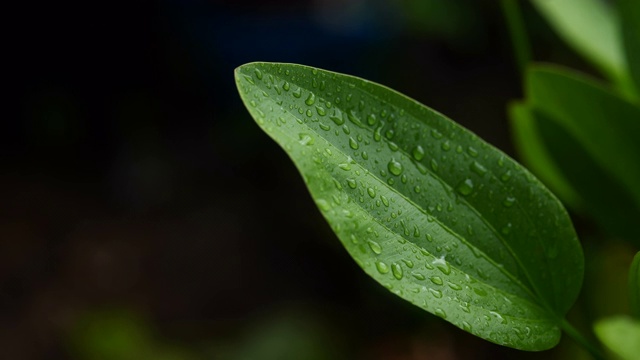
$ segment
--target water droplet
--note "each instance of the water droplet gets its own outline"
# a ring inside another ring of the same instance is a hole
[[[467,321],[463,321],[462,324],[462,328],[464,331],[471,332],[472,328],[472,327]]]
[[[369,157],[367,152],[365,151],[363,151],[361,155],[364,160],[368,160]]]
[[[248,75],[244,75],[245,80],[251,84],[254,85],[255,83],[252,77]]]
[[[513,329],[516,334],[516,335],[520,340],[524,340],[525,338],[524,334],[522,332],[519,328],[515,328]]]
[[[377,122],[376,116],[373,114],[369,114],[367,118],[367,123],[372,126],[376,124]]]
[[[424,158],[425,152],[421,145],[417,145],[413,150],[412,153],[413,157],[418,161],[422,160]]]
[[[304,133],[300,133],[299,136],[299,143],[304,146],[305,145],[311,145],[314,143],[314,139],[308,134]]]
[[[412,268],[414,267],[414,263],[410,260],[406,259],[403,259],[402,261],[408,268]]]
[[[507,225],[502,228],[501,232],[502,234],[507,235],[510,233],[512,226],[512,224],[511,223],[507,223]]]
[[[329,202],[323,199],[318,199],[316,202],[317,206],[323,211],[327,211],[331,209],[331,206]]]
[[[375,198],[376,194],[375,189],[374,189],[370,187],[366,189],[368,194],[371,198]]]
[[[292,95],[296,98],[300,98],[302,94],[302,90],[303,89],[299,88],[293,92],[292,91]]]
[[[441,133],[436,129],[432,129],[431,132],[432,137],[436,138],[434,139],[439,139],[443,137],[442,133]]]
[[[414,225],[414,234],[413,232],[414,237],[420,237],[420,231],[416,225]]]
[[[330,126],[322,123],[320,123],[319,126],[322,130],[327,131],[329,131],[330,130]]]
[[[346,180],[347,182],[348,187],[350,187],[352,189],[356,189],[357,185],[356,180],[350,178]]]
[[[383,204],[387,207],[389,207],[389,200],[383,195],[381,195],[381,199]]]
[[[490,311],[489,313],[495,317],[496,317],[497,320],[500,321],[501,324],[506,324],[507,322],[500,314],[494,311]]]
[[[315,94],[313,92],[309,92],[309,94],[306,100],[305,99],[305,104],[309,105],[310,106],[314,104],[315,102]]]
[[[390,140],[392,140],[395,133],[393,129],[388,129],[385,133],[385,137]]]
[[[447,151],[450,150],[450,143],[448,140],[446,141],[441,144],[441,148],[443,151]]]
[[[463,288],[459,285],[451,282],[447,282],[447,285],[453,290],[458,291],[462,289]]]
[[[512,175],[511,170],[507,170],[506,172],[501,175],[500,179],[504,182],[508,181],[511,177]]]
[[[355,150],[359,148],[359,145],[356,140],[352,137],[350,137],[349,140],[349,146],[353,149]]]
[[[351,170],[351,168],[350,164],[346,163],[342,163],[338,165],[339,168],[346,171]]]
[[[376,242],[372,240],[368,240],[368,244],[372,251],[376,254],[381,254],[382,250],[381,246]]]
[[[306,110],[306,114],[308,117],[312,117],[312,115],[313,115],[311,110],[307,109],[309,110]]]
[[[397,176],[401,174],[403,170],[403,168],[402,164],[394,159],[392,159],[388,164],[388,169],[390,173]]]
[[[483,165],[476,161],[474,161],[471,165],[470,167],[473,172],[482,177],[483,176],[487,173],[487,170]]]
[[[465,312],[470,313],[471,311],[469,303],[462,301],[460,305],[459,303],[459,307]]]
[[[436,308],[434,312],[435,315],[444,319],[447,317],[446,313],[443,309],[439,308]]]
[[[436,160],[435,159],[431,159],[430,164],[433,171],[437,172],[438,170],[438,165]]]
[[[259,69],[255,69],[255,74],[258,79],[261,80],[263,79],[263,75],[261,71]]]
[[[508,197],[503,201],[503,205],[506,207],[512,207],[516,200],[514,197]]]
[[[477,157],[478,155],[478,151],[474,148],[470,146],[467,149],[468,154],[473,157]]]
[[[422,274],[414,271],[414,272],[411,273],[412,276],[418,280],[425,280],[425,276]]]
[[[324,108],[319,106],[316,106],[316,110],[318,114],[318,115],[323,116],[327,115],[326,114],[326,112]]]
[[[431,277],[430,278],[430,279],[433,283],[437,285],[441,285],[443,284],[443,280],[439,277],[435,276]]]
[[[416,193],[420,193],[421,191],[421,190],[420,186],[416,186],[415,185],[414,190]]]
[[[482,296],[487,296],[487,291],[481,288],[475,288],[474,286],[473,290],[477,295]]]
[[[401,265],[397,263],[393,263],[392,266],[392,272],[394,277],[399,280],[403,278],[403,271]]]
[[[381,139],[381,135],[382,127],[379,127],[375,129],[374,134],[374,140],[379,142]]]
[[[430,288],[429,291],[435,298],[442,298],[443,295],[441,291]]]
[[[387,264],[381,261],[377,261],[375,265],[379,273],[384,274],[388,273],[389,272],[389,268]]]
[[[283,90],[288,91],[290,90],[290,85],[289,83],[285,81],[282,86]]]
[[[457,187],[457,191],[461,194],[465,196],[469,195],[473,192],[474,186],[473,181],[468,178],[463,181],[459,183]]]

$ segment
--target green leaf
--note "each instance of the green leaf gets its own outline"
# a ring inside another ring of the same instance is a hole
[[[630,318],[622,316],[612,317],[600,320],[594,325],[594,330],[599,339],[606,345],[609,350],[622,360],[636,360],[640,359],[640,322],[634,320]]]
[[[525,164],[569,206],[574,209],[579,209],[583,206],[579,195],[572,187],[568,180],[564,176],[558,165],[554,161],[552,156],[548,151],[539,132],[537,123],[532,111],[528,105],[524,103],[513,103],[509,108],[509,113],[514,140],[518,152]]]
[[[612,79],[620,79],[626,77],[627,71],[619,28],[620,21],[611,6],[600,0],[533,0],[531,1],[562,38],[577,51],[599,68]]]
[[[622,35],[625,53],[630,75],[634,82],[636,91],[640,91],[640,1],[636,0],[618,0],[618,4],[620,11],[622,23]]]
[[[512,116],[516,143],[526,163],[531,165],[532,170],[560,196],[572,208],[581,212],[587,211],[605,232],[613,236],[622,237],[640,244],[640,229],[637,225],[637,220],[640,216],[640,206],[633,201],[633,197],[621,184],[599,165],[576,139],[552,117],[525,104],[512,105]]]
[[[525,169],[503,153],[444,116],[393,90],[363,79],[299,65],[270,63],[250,63],[237,68],[235,74],[240,94],[249,111],[261,128],[284,149],[296,165],[320,210],[349,253],[364,271],[395,294],[469,332],[495,343],[526,350],[550,349],[559,341],[561,320],[576,298],[582,284],[583,260],[581,248],[567,213],[558,200]]]
[[[640,319],[640,252],[638,252],[633,259],[632,263],[629,270],[628,280],[629,298],[630,307],[632,314],[636,319]]]
[[[550,117],[569,133],[601,167],[626,188],[635,203],[640,205],[640,167],[637,162],[640,156],[640,108],[620,97],[595,81],[577,72],[550,65],[539,65],[530,68],[526,75],[526,90],[529,103],[538,110]]]

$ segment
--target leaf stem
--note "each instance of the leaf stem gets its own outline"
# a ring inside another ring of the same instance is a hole
[[[566,320],[566,319],[562,319],[561,327],[565,333],[586,350],[597,360],[604,360],[604,356],[600,349],[595,346]]]
[[[514,50],[518,68],[521,74],[524,74],[524,70],[531,59],[531,50],[524,23],[518,2],[520,0],[501,0],[501,6],[506,20],[509,33]]]

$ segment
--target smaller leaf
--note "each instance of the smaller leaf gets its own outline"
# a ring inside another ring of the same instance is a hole
[[[634,320],[630,318],[621,316],[602,319],[594,325],[594,331],[600,340],[610,351],[623,360],[636,360],[640,359],[640,322]]]
[[[601,167],[626,188],[636,203],[640,205],[640,167],[636,165],[640,154],[640,107],[627,101],[595,81],[577,72],[551,65],[539,65],[529,69],[526,76],[526,87],[528,100],[533,107],[553,119],[572,136]]]
[[[640,93],[640,1],[636,0],[618,0],[618,4],[620,11],[622,23],[622,34],[625,54],[627,63],[629,67],[629,72],[635,84],[635,90]]]
[[[519,154],[527,166],[568,205],[574,210],[579,209],[583,206],[579,194],[574,190],[569,182],[564,176],[562,172],[547,149],[540,135],[536,121],[531,108],[526,103],[513,103],[509,108],[509,112],[515,145]]]
[[[626,77],[627,71],[623,53],[621,37],[619,31],[619,19],[611,7],[599,0],[533,0],[532,2],[560,36],[572,47],[599,68],[612,79],[618,79]]]
[[[635,256],[630,267],[628,285],[629,283],[629,298],[632,315],[636,317],[636,319],[640,319],[640,251]]]

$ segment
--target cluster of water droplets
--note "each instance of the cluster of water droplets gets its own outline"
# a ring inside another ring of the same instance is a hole
[[[462,311],[469,313],[473,307],[484,308],[477,299],[488,295],[482,284],[501,275],[495,266],[471,266],[480,260],[499,259],[502,264],[507,258],[506,251],[490,249],[486,252],[478,249],[476,238],[486,237],[489,230],[477,217],[469,203],[476,197],[503,197],[499,203],[505,209],[517,208],[518,198],[507,191],[499,193],[486,184],[497,180],[507,188],[514,171],[504,157],[486,157],[483,146],[463,145],[462,136],[452,137],[451,132],[424,124],[420,127],[408,129],[404,111],[384,103],[372,103],[363,100],[362,93],[352,84],[335,81],[312,69],[307,74],[278,68],[275,76],[256,68],[253,75],[245,74],[244,79],[251,86],[262,80],[266,85],[266,90],[252,91],[249,103],[259,124],[271,132],[274,128],[298,129],[296,141],[299,145],[312,148],[310,158],[320,166],[333,172],[334,179],[331,185],[341,192],[350,191],[347,199],[335,196],[315,201],[323,212],[350,219],[356,223],[348,237],[362,255],[365,248],[372,256],[354,258],[363,266],[371,259],[376,272],[385,279],[387,288],[446,319],[445,301],[457,303]],[[393,233],[396,243],[392,246],[378,238],[380,231],[375,231],[376,236],[359,240],[357,220],[345,205],[351,201],[367,209]],[[408,215],[410,207],[397,204],[394,190],[411,198],[425,213]],[[506,221],[498,229],[501,237],[511,235],[515,225]],[[465,278],[451,277],[452,265],[474,276]],[[507,321],[496,308],[485,321]],[[451,237],[459,233],[470,241],[441,241],[442,236]],[[446,226],[434,233],[430,224],[437,220]],[[412,297],[408,293],[429,295],[436,305],[430,305],[424,296]],[[471,332],[472,323],[465,320],[457,324]],[[461,209],[468,209],[468,218],[460,219]],[[524,328],[516,335],[529,336]],[[412,139],[414,144],[408,146],[403,139]],[[329,144],[322,148],[318,146],[320,140]],[[307,126],[297,128],[291,121]],[[284,147],[293,152],[294,147],[289,144]],[[466,168],[457,168],[460,163],[468,164]],[[396,254],[404,254],[404,258],[398,259]],[[477,260],[468,262],[470,255]],[[475,285],[476,278],[483,282]],[[379,154],[389,154],[386,159]],[[276,112],[278,116],[266,116]],[[383,180],[386,186],[375,180]]]

